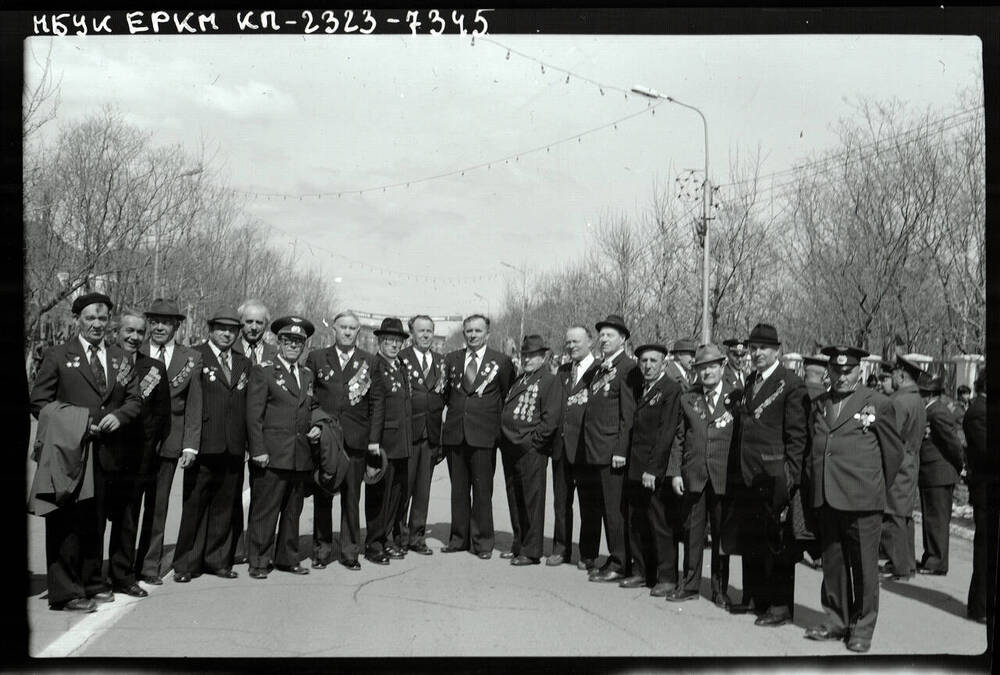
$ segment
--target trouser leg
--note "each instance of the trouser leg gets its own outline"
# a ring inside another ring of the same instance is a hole
[[[851,629],[852,636],[871,639],[876,625],[879,604],[878,549],[881,527],[881,515],[878,511],[848,514],[848,537],[851,552],[852,584],[854,600],[852,613],[853,625]]]
[[[924,568],[932,571],[944,573],[948,571],[949,546],[953,485],[920,488],[920,495],[923,524],[923,543],[924,549],[921,564]]]
[[[303,502],[305,481],[309,478],[309,472],[301,471],[281,470],[280,482],[281,499],[274,559],[276,565],[283,567],[293,567],[299,563],[299,524]]]
[[[468,550],[470,546],[471,506],[470,491],[470,478],[466,454],[469,450],[465,445],[445,446],[450,482],[451,522],[450,527],[449,546],[461,550]]]
[[[233,508],[234,496],[242,482],[242,463],[238,458],[226,455],[220,458],[220,464],[208,507],[204,556],[205,565],[211,572],[231,568],[233,562],[234,538],[238,535],[234,529]]]
[[[492,505],[493,482],[494,478],[497,452],[495,448],[470,448],[468,454],[468,467],[472,480],[472,514],[470,522],[471,549],[475,552],[485,552],[492,551],[495,545]]]
[[[708,503],[708,492],[711,488],[707,486],[703,491],[695,493],[687,493],[679,498],[683,510],[682,519],[685,531],[684,535],[685,549],[683,571],[683,588],[688,591],[699,591],[706,533]],[[717,536],[713,530],[713,544]]]
[[[573,512],[573,500],[575,488],[572,469],[564,454],[558,459],[553,459],[552,466],[553,502],[554,526],[552,555],[562,555],[567,561],[572,557]]]
[[[600,484],[602,496],[603,518],[609,555],[606,567],[629,574],[630,558],[625,530],[623,500],[624,469],[612,469],[609,464],[599,467]]]
[[[339,539],[340,549],[339,558],[343,561],[356,561],[362,546],[360,520],[360,507],[361,491],[366,468],[366,450],[359,451],[349,450],[347,453],[349,461],[347,474],[340,494],[341,508],[341,518]]]
[[[573,468],[574,481],[577,487],[579,498],[580,517],[581,521],[579,543],[580,559],[596,560],[599,551],[603,506],[603,498],[598,467],[584,464],[575,464]]]
[[[284,496],[285,486],[281,477],[274,470],[251,465],[250,470],[251,498],[248,521],[247,541],[249,566],[259,568],[266,568],[270,561],[270,554],[275,541],[275,530]]]
[[[432,450],[427,441],[425,440],[414,445],[412,455],[409,459],[409,488],[410,500],[409,515],[406,531],[406,537],[401,544],[417,547],[425,545],[426,526],[433,469],[433,462],[431,456]]]
[[[729,582],[729,556],[722,552],[721,541],[722,522],[727,508],[727,499],[725,495],[720,495],[716,493],[713,486],[709,484],[705,489],[707,500],[707,509],[712,533],[711,554],[711,583],[713,596],[720,594],[727,595]]]
[[[142,576],[155,577],[161,576],[161,571],[165,534],[165,528],[170,494],[178,459],[159,457],[158,462],[155,483],[147,494],[140,538],[139,552],[143,554],[140,558],[138,551],[136,563]]]
[[[523,533],[522,529],[523,509],[523,492],[520,485],[520,477],[518,473],[518,461],[523,453],[518,448],[502,448],[501,457],[504,477],[505,489],[512,530],[512,541],[510,550],[515,556],[521,553]]]
[[[852,595],[850,587],[851,579],[850,559],[846,552],[846,534],[840,513],[824,505],[819,511],[819,520],[821,533],[823,578],[821,586],[821,603],[827,615],[827,623],[833,629],[839,632],[847,631],[851,622],[850,611]]]
[[[540,559],[543,554],[546,478],[548,459],[546,455],[535,452],[528,452],[519,462],[521,466],[520,476],[523,487],[524,505],[522,517],[522,537],[521,554],[533,559]]]

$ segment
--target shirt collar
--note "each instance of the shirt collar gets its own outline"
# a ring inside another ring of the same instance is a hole
[[[215,344],[215,343],[208,339],[207,343],[217,359],[220,357],[221,351]],[[228,350],[227,353],[228,354],[231,350]]]
[[[78,335],[78,338],[83,348],[85,354],[89,355],[89,351],[92,343],[88,342],[82,335]],[[105,343],[103,339],[97,343],[98,353],[102,355],[105,351]]]
[[[282,357],[279,352],[277,356],[278,359],[286,369],[287,370],[291,371],[291,368],[292,364],[285,360],[283,356]]]
[[[774,372],[779,365],[779,361],[777,360],[762,373],[760,379],[761,383],[767,380]]]
[[[610,365],[624,350],[624,346],[615,352],[607,358],[602,359],[602,365],[606,365],[610,366]]]
[[[339,346],[335,346],[334,348],[339,360],[342,356],[345,361],[350,360],[354,353],[355,349],[356,348],[352,346],[348,351],[343,351]]]
[[[477,362],[481,363],[484,357],[487,347],[485,344],[474,352],[476,356]],[[473,352],[466,346],[466,360],[468,360]]]
[[[645,391],[649,391],[653,387],[664,377],[664,373],[662,371],[659,376],[655,380],[651,382],[644,382]]]
[[[241,341],[243,348],[244,354],[248,355],[252,352],[256,352],[258,348],[262,348],[264,343],[263,339],[259,340],[256,344],[252,344],[247,341],[245,337],[241,337]]]
[[[594,362],[595,358],[592,353],[587,353],[587,355],[580,361],[578,365],[578,369],[580,373],[585,372],[590,366]]]
[[[717,399],[721,394],[722,389],[723,385],[723,381],[721,379],[715,386],[710,389],[704,390],[704,394],[707,396],[711,396],[713,401]]]

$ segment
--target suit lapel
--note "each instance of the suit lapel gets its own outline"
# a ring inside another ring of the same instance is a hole
[[[753,408],[757,403],[770,395],[778,386],[782,379],[782,374],[779,366],[763,384],[757,394],[753,396],[753,388],[754,384],[760,376],[759,372],[755,371],[752,378],[752,381],[748,382],[749,407]]]
[[[859,388],[850,395],[843,403],[840,413],[834,422],[830,427],[831,431],[840,427],[862,408],[868,399]]]
[[[124,362],[124,353],[117,348],[110,345],[105,345],[106,357],[106,377],[107,387],[103,394],[103,404],[109,400],[114,389],[117,385],[118,372]],[[114,367],[116,362],[119,367]]]
[[[167,369],[168,373],[168,378],[172,379],[180,372],[187,360],[187,356],[175,342],[171,357],[170,364]]]
[[[85,353],[81,344],[79,338],[75,338],[69,343],[68,354],[77,355],[80,357],[80,365],[79,369],[84,378],[97,393],[102,393],[95,379],[90,365],[89,354]]]
[[[530,380],[537,375],[537,371],[530,375],[523,375],[519,376],[508,392],[506,401],[509,402],[513,400],[521,393],[526,390],[529,385],[529,380]]]

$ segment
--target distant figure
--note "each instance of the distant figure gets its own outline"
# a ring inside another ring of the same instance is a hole
[[[967,614],[969,619],[986,624],[988,616],[995,616],[997,555],[1000,548],[998,541],[998,515],[1000,511],[1000,464],[996,446],[987,446],[986,429],[987,407],[985,369],[975,379],[976,397],[971,401],[963,422],[968,445],[967,454],[969,495],[975,526],[972,575],[967,603]]]

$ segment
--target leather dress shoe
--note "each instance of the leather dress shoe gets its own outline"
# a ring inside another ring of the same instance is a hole
[[[97,603],[106,603],[115,601],[114,593],[110,590],[97,593],[87,596],[93,600]]]
[[[871,645],[871,641],[868,639],[857,637],[850,637],[847,642],[847,649],[854,652],[862,653],[869,652]]]
[[[140,581],[147,584],[156,586],[163,585],[163,581],[161,577],[155,576],[144,576],[140,578]]]
[[[57,611],[80,612],[86,613],[95,612],[97,609],[97,604],[94,600],[86,598],[75,598],[63,603],[50,604],[50,609]]]
[[[501,552],[499,557],[502,559],[512,559],[518,556],[512,551],[504,551],[502,552]]]
[[[700,597],[700,595],[698,591],[679,588],[675,588],[675,590],[666,595],[666,600],[672,602],[679,602],[696,599]]]
[[[736,603],[731,603],[728,611],[732,614],[745,614],[752,613],[760,616],[764,614],[765,612],[759,608],[752,602]]]
[[[248,564],[248,558],[246,554],[234,556],[233,563],[235,565],[244,564]]]
[[[141,588],[137,583],[134,583],[129,585],[120,585],[115,587],[112,591],[135,597],[148,597],[148,592]]]
[[[433,551],[425,544],[415,546],[413,545],[409,546],[409,550],[420,555],[432,555]]]
[[[315,560],[311,562],[311,567],[314,569],[325,569],[329,563]]]
[[[481,551],[476,554],[479,559],[486,560],[490,559],[492,556],[492,551]]]
[[[240,576],[239,572],[234,572],[232,567],[224,567],[220,570],[213,570],[208,573],[213,576],[218,577],[221,579],[234,579],[239,576]]]
[[[838,630],[826,625],[817,625],[806,629],[805,633],[805,637],[812,640],[821,641],[841,641],[848,637],[848,631],[844,629]]]
[[[381,565],[388,565],[390,562],[389,555],[383,552],[377,553],[366,553],[364,558],[370,562]]]
[[[613,569],[609,568],[590,576],[588,580],[594,582],[608,582],[619,581],[625,578],[625,574]]]
[[[718,593],[713,596],[712,601],[716,606],[728,611],[732,608],[732,603],[727,594]]]
[[[512,559],[510,564],[516,566],[536,565],[540,563],[540,558],[533,558],[523,555],[518,555]]]
[[[443,553],[448,553],[468,551],[468,549],[464,548],[455,547],[448,545],[441,547],[440,551]]]
[[[249,569],[249,574],[250,578],[257,579],[266,579],[268,576],[268,572],[267,568],[252,567],[252,565]]]
[[[967,617],[968,619],[976,622],[982,624],[987,624],[987,617],[985,614],[981,615],[968,614]]]
[[[887,562],[879,565],[878,570],[879,574],[894,574],[894,566],[890,563]]]
[[[646,579],[642,576],[633,575],[624,579],[619,582],[619,586],[622,588],[637,588],[646,586]]]
[[[591,558],[581,558],[577,564],[577,569],[584,571],[590,571],[595,569],[595,560]]]
[[[930,569],[923,567],[918,567],[917,573],[922,575],[945,576],[947,573],[947,571],[936,570]]]
[[[907,581],[911,580],[915,576],[912,573],[907,575],[897,574],[891,570],[883,574],[882,572],[879,576],[882,580],[887,581]]]
[[[173,581],[177,583],[187,583],[191,581],[191,575],[188,573],[175,573],[173,576]]]
[[[298,575],[304,575],[309,574],[309,570],[306,568],[296,564],[297,565],[276,565],[275,569],[279,571],[285,572]]]
[[[767,627],[779,627],[791,623],[792,617],[788,615],[778,614],[774,614],[766,611],[764,614],[757,618],[754,622],[756,626]]]
[[[566,561],[562,554],[554,554],[546,557],[546,566],[557,566],[561,565]]]
[[[406,552],[402,549],[398,547],[392,546],[385,549],[386,554],[392,559],[402,559],[406,557]]]
[[[654,585],[650,592],[650,596],[655,597],[665,597],[673,591],[676,587],[675,583],[667,582],[661,582]]]
[[[362,568],[358,560],[354,559],[355,560],[338,560],[339,564],[349,570],[354,571],[358,571]]]

